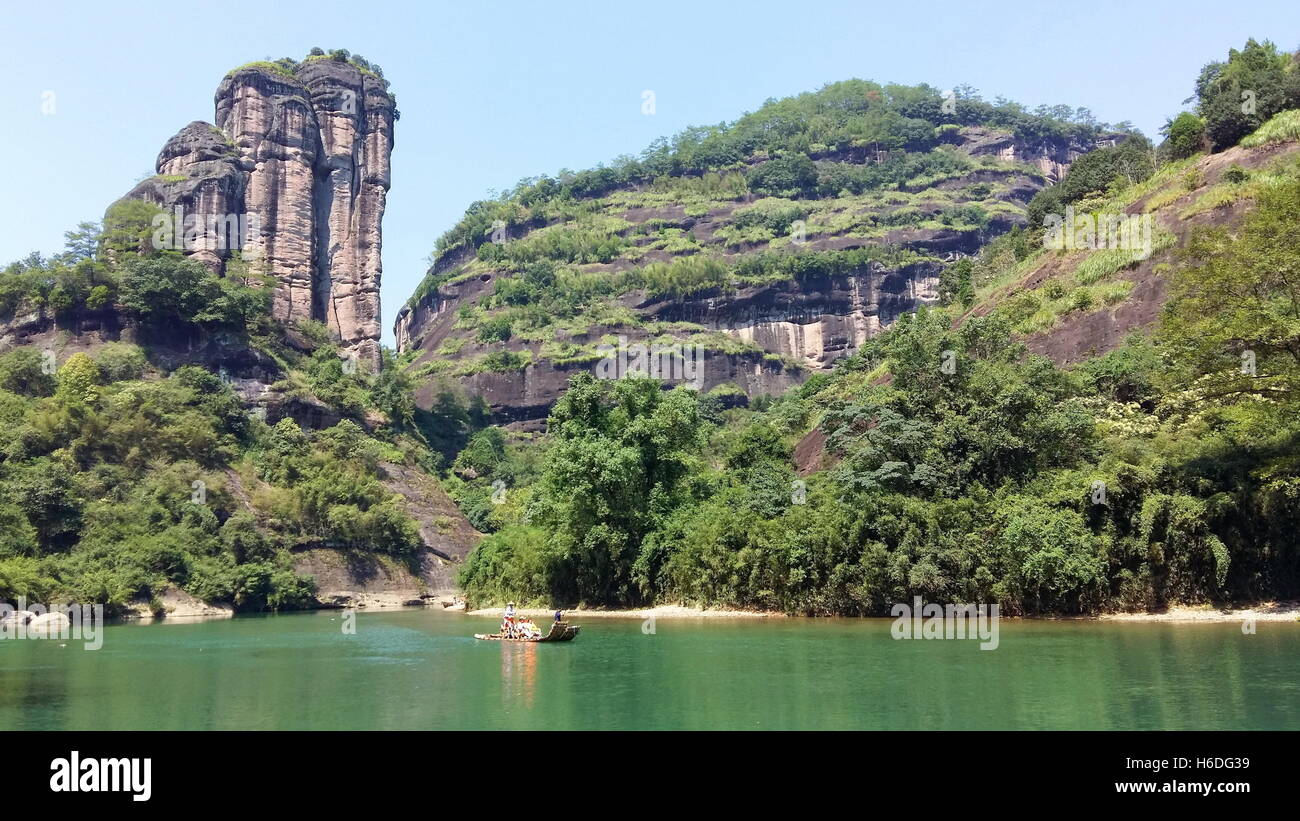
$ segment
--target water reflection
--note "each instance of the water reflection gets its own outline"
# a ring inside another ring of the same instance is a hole
[[[537,673],[537,655],[538,645],[530,642],[515,642],[501,641],[501,661],[502,701],[507,707],[521,702],[527,708],[533,708]]]

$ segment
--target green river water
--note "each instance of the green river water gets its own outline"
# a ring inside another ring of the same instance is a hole
[[[49,640],[0,640],[0,730],[188,729],[1300,729],[1300,624],[1259,622],[1255,635],[1244,635],[1239,624],[1172,624],[1002,620],[997,650],[981,651],[977,640],[893,640],[886,619],[659,620],[648,635],[639,619],[587,618],[576,642],[526,645],[476,641],[471,634],[491,631],[496,620],[426,609],[359,613],[354,635],[344,635],[342,613],[326,611],[196,622],[108,625],[100,650]]]

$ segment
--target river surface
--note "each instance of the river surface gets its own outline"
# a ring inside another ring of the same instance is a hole
[[[0,730],[176,729],[1300,729],[1300,624],[1260,622],[1254,635],[1244,635],[1239,624],[1186,624],[1002,621],[997,650],[982,651],[977,640],[893,640],[888,619],[658,620],[649,634],[639,619],[589,618],[576,642],[552,644],[516,644],[476,641],[473,632],[491,632],[497,621],[458,613],[415,609],[359,613],[353,634],[344,634],[345,613],[324,611],[194,622],[107,625],[98,651],[55,640],[0,640]]]

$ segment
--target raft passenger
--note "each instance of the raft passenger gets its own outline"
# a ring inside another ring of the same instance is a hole
[[[515,603],[512,601],[506,605],[503,624],[503,631],[507,637],[515,637],[516,617]]]

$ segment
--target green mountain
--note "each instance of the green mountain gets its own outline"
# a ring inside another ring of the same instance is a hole
[[[852,80],[766,105],[728,125],[693,129],[591,171],[525,180],[497,200],[473,203],[459,223],[439,238],[430,272],[396,319],[398,350],[428,386],[418,396],[426,408],[445,384],[456,384],[486,398],[496,420],[536,430],[574,371],[590,368],[602,344],[702,345],[709,353],[702,386],[758,395],[778,394],[845,356],[901,314],[936,300],[944,263],[974,253],[992,237],[1026,224],[1028,202],[1094,146],[1124,141],[1129,134],[1109,130],[1085,111],[1059,107],[1029,112],[1012,103],[988,104],[967,88],[953,92]]]
[[[588,357],[549,411],[545,436],[487,427],[457,457],[448,485],[474,523],[492,533],[471,556],[460,580],[472,598],[623,604],[670,601],[795,612],[884,615],[893,601],[997,602],[1012,613],[1083,612],[1296,596],[1297,333],[1294,282],[1300,264],[1297,57],[1254,42],[1201,73],[1197,110],[1173,119],[1159,148],[1132,136],[1073,159],[1057,183],[1027,196],[1010,231],[970,228],[976,252],[933,259],[933,293],[900,305],[888,326],[852,343],[826,367],[805,367],[799,386],[776,393],[748,383],[699,392],[643,378],[598,380],[600,358]],[[654,299],[715,310],[744,299],[755,260],[771,260],[781,288],[822,298],[842,275],[860,292],[906,268],[865,256],[808,283],[794,273],[833,254],[828,246],[855,231],[810,230],[823,246],[789,248],[771,228],[748,246],[701,240],[675,264],[713,271],[713,280],[684,279],[675,292],[644,295],[675,263],[602,272],[579,260],[553,261],[564,277],[600,277],[625,314],[602,327],[595,298],[579,303],[584,345],[611,331],[648,337],[705,330],[656,322]],[[527,286],[531,261],[513,257],[568,223],[557,222],[470,258],[455,255],[454,231],[420,300],[432,301],[429,328],[455,315],[438,355],[450,358],[476,344],[531,342],[527,315],[496,295]],[[898,196],[898,207],[945,189],[942,172],[925,187],[905,179],[854,194],[815,187],[833,171],[817,146],[786,143],[786,167],[811,167],[781,199],[818,227],[816,208],[845,199]],[[559,196],[567,209],[587,207],[606,218],[678,183],[659,181],[585,199]],[[782,317],[763,308],[722,332],[729,341],[764,344],[763,323],[827,324],[812,311]],[[1253,110],[1229,144],[1224,98],[1242,99],[1242,82],[1288,90]],[[524,188],[498,203],[470,209],[496,219],[524,208]],[[436,365],[417,332],[416,374],[465,373]],[[542,335],[566,334],[561,303],[549,301]],[[876,255],[894,246],[873,225],[856,229]],[[745,153],[744,185],[763,184],[765,161]],[[912,234],[897,243],[919,255],[932,239]],[[636,250],[646,247],[633,232],[609,231]],[[528,350],[530,369],[547,359],[546,347]],[[935,144],[922,157],[954,156],[951,148]],[[710,135],[752,134],[738,125]],[[982,183],[959,177],[958,192]],[[485,503],[493,486],[506,502]]]

